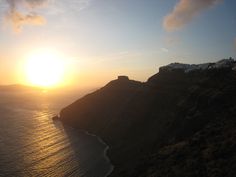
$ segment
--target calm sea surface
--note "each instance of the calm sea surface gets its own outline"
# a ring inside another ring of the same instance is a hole
[[[105,155],[106,145],[100,141],[99,141],[97,137],[88,135],[84,133],[80,133],[68,127],[64,127],[59,121],[52,121],[51,117],[59,112],[59,110],[76,99],[75,95],[58,94],[50,95],[50,93],[43,93],[23,92],[19,93],[15,92],[5,92],[0,94],[0,176],[7,177],[29,177],[40,176],[44,177],[51,176],[60,177],[64,176],[87,177],[103,177],[108,174],[112,167]]]

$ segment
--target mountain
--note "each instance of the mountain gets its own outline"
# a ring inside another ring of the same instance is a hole
[[[209,63],[197,65],[191,65],[178,63],[174,63],[160,68],[158,73],[148,79],[145,83],[129,80],[127,76],[122,76],[96,91],[83,97],[62,110],[60,114],[61,121],[74,127],[88,131],[101,137],[110,147],[108,154],[115,168],[110,177],[200,177],[215,177],[219,176],[232,177],[236,174],[236,106],[235,102],[236,98],[236,62],[232,59],[225,59],[215,63]]]
[[[13,84],[11,85],[0,85],[0,92],[21,92],[28,91],[39,90],[43,90],[37,87],[23,85],[17,84]]]

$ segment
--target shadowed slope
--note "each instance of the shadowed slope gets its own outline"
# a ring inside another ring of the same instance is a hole
[[[160,68],[160,72],[148,79],[147,83],[141,83],[125,79],[113,81],[101,89],[89,95],[88,95],[62,110],[61,115],[62,121],[76,127],[87,130],[100,136],[111,146],[110,152],[110,156],[115,168],[114,172],[111,176],[123,177],[134,176],[197,176],[215,176],[212,174],[225,174],[222,176],[230,176],[235,170],[231,164],[232,168],[229,172],[225,166],[219,165],[215,155],[206,155],[210,164],[206,164],[201,155],[205,153],[213,153],[214,148],[218,149],[217,145],[219,140],[224,148],[230,148],[236,144],[233,140],[228,143],[228,137],[234,140],[235,136],[234,125],[236,125],[235,115],[236,109],[235,103],[236,95],[236,81],[235,64],[235,60],[222,60],[217,63],[211,63],[204,65],[185,65],[176,63]],[[227,156],[223,156],[225,161],[234,162],[235,155],[231,150]],[[209,141],[202,143],[202,139],[209,139]],[[211,173],[215,168],[219,172]],[[196,159],[196,162],[190,163]],[[216,128],[216,133],[210,133],[215,131]]]

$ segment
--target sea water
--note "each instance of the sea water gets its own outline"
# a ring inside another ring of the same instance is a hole
[[[104,152],[108,147],[95,136],[92,136],[82,132],[79,132],[69,127],[63,125],[58,121],[53,121],[51,118],[58,113],[60,109],[75,100],[75,95],[60,94],[52,96],[48,93],[36,92],[13,92],[4,92],[0,93],[0,176],[7,177],[29,177],[39,176],[46,177],[62,177],[67,176],[74,177],[105,177],[111,171],[112,167]]]

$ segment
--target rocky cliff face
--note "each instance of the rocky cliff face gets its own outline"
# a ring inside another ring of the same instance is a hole
[[[236,106],[235,102],[236,96],[236,83],[235,60],[222,60],[216,63],[196,65],[188,65],[176,63],[160,68],[160,72],[149,78],[147,82],[143,83],[129,80],[127,77],[121,77],[117,80],[112,81],[99,90],[86,96],[65,108],[61,112],[61,120],[66,123],[81,129],[85,129],[102,137],[111,147],[109,154],[115,167],[114,173],[111,176],[117,177],[140,176],[140,177],[149,176],[161,177],[168,176],[174,177],[179,176],[223,176],[230,177],[235,174],[236,160],[236,154],[233,149],[236,147]]]

